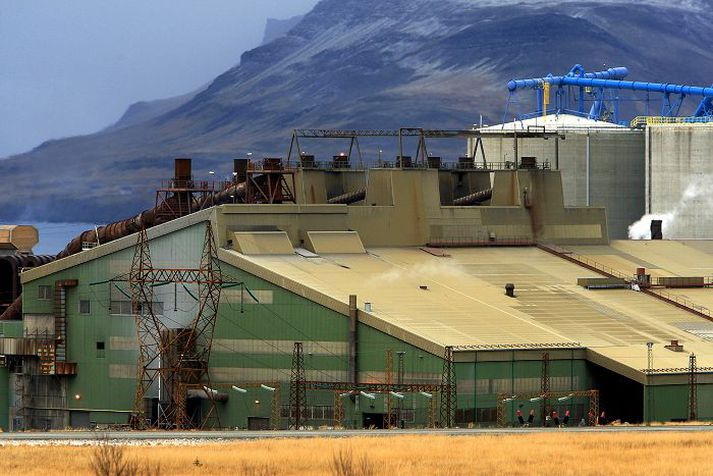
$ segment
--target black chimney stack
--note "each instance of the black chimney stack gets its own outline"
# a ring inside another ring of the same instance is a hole
[[[663,239],[662,228],[662,220],[651,220],[650,229],[651,235],[651,239],[654,240],[661,240]]]
[[[505,294],[509,297],[514,298],[515,296],[515,287],[514,283],[506,283],[505,288]]]

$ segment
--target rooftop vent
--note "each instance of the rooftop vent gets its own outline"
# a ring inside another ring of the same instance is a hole
[[[316,164],[314,155],[310,155],[306,154],[303,153],[300,157],[300,163],[301,167],[306,168],[315,168]]]
[[[341,169],[350,168],[349,158],[345,153],[341,153],[338,155],[333,155],[332,168]]]
[[[514,288],[515,290],[515,285],[512,283],[507,283],[505,286],[505,294],[509,297],[513,298],[515,297]]]
[[[527,169],[533,169],[537,168],[537,159],[536,157],[528,156],[522,156],[521,159],[520,168]]]
[[[682,352],[685,350],[684,349],[683,345],[678,342],[678,340],[671,340],[670,344],[664,346],[665,348],[674,352]]]
[[[430,156],[427,158],[427,162],[428,168],[435,169],[440,169],[441,167],[441,157],[435,156]]]
[[[282,162],[282,158],[277,158],[265,157],[263,160],[263,170],[283,170]]]
[[[406,168],[411,168],[412,166],[412,157],[410,156],[396,156],[396,162],[395,162],[397,167]]]

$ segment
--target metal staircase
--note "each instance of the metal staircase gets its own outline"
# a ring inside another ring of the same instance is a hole
[[[67,362],[67,344],[66,340],[67,330],[67,322],[66,318],[67,314],[67,302],[66,289],[78,286],[78,280],[61,280],[55,282],[54,290],[53,303],[55,332],[53,341],[49,341],[39,346],[38,351],[38,355],[40,358],[40,370],[42,374],[49,375],[72,375],[76,373],[76,364]]]

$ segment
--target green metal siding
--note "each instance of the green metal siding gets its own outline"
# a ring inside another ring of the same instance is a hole
[[[523,393],[539,392],[542,373],[542,362],[538,360],[523,361],[519,360],[492,362],[479,360],[472,362],[456,363],[457,394],[459,414],[456,423],[460,425],[491,426],[495,424],[494,419],[479,419],[478,414],[496,415],[497,395],[501,393],[512,395]],[[551,360],[549,365],[550,387],[552,391],[585,390],[589,389],[590,378],[585,360],[564,359],[566,360]],[[519,407],[527,417],[530,409],[535,409],[536,417],[535,424],[541,424],[541,402],[531,402],[516,399],[506,406],[506,425],[515,421],[515,412]],[[564,405],[552,404],[564,407],[586,403],[584,399],[575,399]]]
[[[8,368],[0,368],[0,430],[5,431],[9,430],[9,414],[10,396],[9,373]]]
[[[658,421],[687,420],[689,415],[688,401],[689,399],[689,389],[688,385],[654,385],[656,386],[645,386],[645,409],[644,414],[648,416],[651,421]],[[713,384],[697,384],[697,420],[708,420],[713,419]],[[652,414],[651,412],[650,408],[653,408]]]

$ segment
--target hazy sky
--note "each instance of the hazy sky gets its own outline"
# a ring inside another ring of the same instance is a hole
[[[309,11],[318,0],[0,0],[0,157],[26,151],[48,139],[93,132],[115,122],[131,103],[183,94],[199,87],[238,62],[241,52],[259,45],[267,18],[286,18]]]

